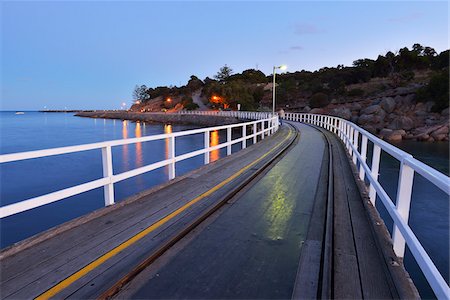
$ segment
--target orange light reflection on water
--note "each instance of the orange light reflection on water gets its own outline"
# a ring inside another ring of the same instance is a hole
[[[169,159],[169,154],[170,156],[169,150],[170,144],[170,140],[171,139],[167,138],[165,140],[165,158],[168,159]],[[168,124],[167,124],[165,125],[164,126],[164,133],[167,134],[172,133],[172,125]]]
[[[210,147],[219,145],[219,133],[216,129],[215,131],[212,131],[210,135]],[[218,160],[220,157],[220,153],[219,149],[217,149],[210,152],[210,161],[212,162]]]
[[[143,166],[143,158],[142,147],[142,143],[138,142],[137,144],[136,142],[136,165],[139,167]],[[135,133],[135,137],[137,138],[142,137],[141,125],[140,122],[136,122]]]
[[[124,120],[122,122],[122,137],[123,139],[127,139],[128,137],[128,121]],[[128,162],[128,145],[126,144],[122,146],[123,148],[123,162]]]
[[[170,148],[170,140],[171,139],[167,138],[165,140],[165,158],[168,159],[169,159],[170,153],[169,154]],[[164,133],[167,134],[172,133],[172,125],[169,124],[165,124],[164,127]],[[169,170],[169,166],[166,166],[164,169],[165,174],[167,174],[168,176]]]

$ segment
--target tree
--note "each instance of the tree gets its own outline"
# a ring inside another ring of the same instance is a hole
[[[193,92],[199,89],[203,86],[204,83],[197,77],[193,75],[190,78],[189,82],[188,80],[187,88],[192,92]]]
[[[215,78],[220,81],[224,81],[228,78],[229,78],[233,71],[232,70],[232,69],[225,64],[214,77]]]
[[[449,75],[448,70],[442,71],[432,77],[428,85],[419,89],[416,95],[416,99],[421,102],[434,101],[435,103],[432,108],[433,111],[438,112],[448,107],[449,107]]]
[[[147,89],[146,85],[140,85],[142,86],[136,85],[133,91],[133,99],[139,101],[146,101],[150,99],[150,97],[148,93],[147,94],[148,88]]]

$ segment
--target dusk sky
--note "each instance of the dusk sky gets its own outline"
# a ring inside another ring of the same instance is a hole
[[[165,85],[185,85],[192,74],[201,78],[212,77],[225,63],[236,72],[255,67],[270,75],[273,65],[287,64],[289,73],[304,69],[313,71],[325,66],[334,67],[340,64],[351,65],[354,60],[361,58],[376,59],[378,55],[418,43],[435,48],[438,53],[449,48],[448,27],[448,1],[398,2],[351,2],[345,1],[307,2],[303,1],[285,2],[272,1],[230,2],[199,1],[195,2],[103,2],[76,1],[78,2],[2,1],[1,5],[1,110],[65,109],[118,109],[121,102],[131,103],[132,90],[136,84],[144,84],[150,87]]]

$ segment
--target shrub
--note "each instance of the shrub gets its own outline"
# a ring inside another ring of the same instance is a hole
[[[314,94],[310,99],[309,103],[311,108],[321,108],[326,106],[330,103],[328,95],[324,93],[319,92],[319,93]]]
[[[417,92],[416,97],[417,101],[425,102],[434,100],[435,104],[431,110],[437,112],[449,107],[449,74],[447,69],[442,72],[440,72],[432,77],[428,85],[419,89]]]
[[[185,109],[188,110],[195,110],[199,108],[198,104],[191,102],[193,103],[189,103],[184,106]]]
[[[355,89],[351,89],[353,90],[348,91],[347,95],[353,97],[357,97],[364,96],[365,93],[364,90],[357,88]]]

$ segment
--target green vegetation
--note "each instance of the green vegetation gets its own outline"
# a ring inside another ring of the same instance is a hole
[[[449,106],[449,74],[448,68],[440,72],[433,76],[430,81],[428,85],[419,89],[416,96],[417,100],[423,102],[429,101],[433,101],[436,103],[432,108],[433,111],[437,112],[441,111]]]
[[[321,108],[327,106],[330,102],[327,94],[320,92],[315,94],[310,98],[310,102],[309,103],[311,108]]]
[[[370,95],[374,92],[363,89],[361,85],[373,79],[380,82],[375,89],[375,93],[384,89],[402,86],[413,80],[420,82],[420,78],[416,80],[417,74],[426,74],[425,83],[432,74],[436,74],[429,86],[422,89],[418,98],[437,102],[435,109],[448,106],[448,83],[449,49],[437,55],[433,48],[414,43],[410,51],[406,46],[395,53],[389,51],[384,55],[379,55],[375,60],[366,58],[355,60],[352,66],[325,67],[313,72],[303,70],[290,73],[282,73],[277,76],[277,104],[281,106],[289,105],[294,106],[302,99],[303,103],[310,103],[312,107],[322,107],[328,104],[330,99],[335,99],[339,103],[349,98],[359,98]],[[251,110],[270,106],[271,100],[271,87],[266,85],[272,81],[272,75],[267,76],[259,70],[251,69],[235,74],[231,68],[225,64],[213,78],[206,77],[203,81],[192,74],[186,86],[176,87],[163,87],[149,88],[144,85],[136,86],[132,97],[144,103],[153,99],[192,97],[192,93],[202,89],[202,96],[210,107],[224,109],[236,109],[239,103],[243,110]],[[195,109],[194,103],[185,102],[184,108]],[[445,72],[447,76],[447,81],[445,81]]]

